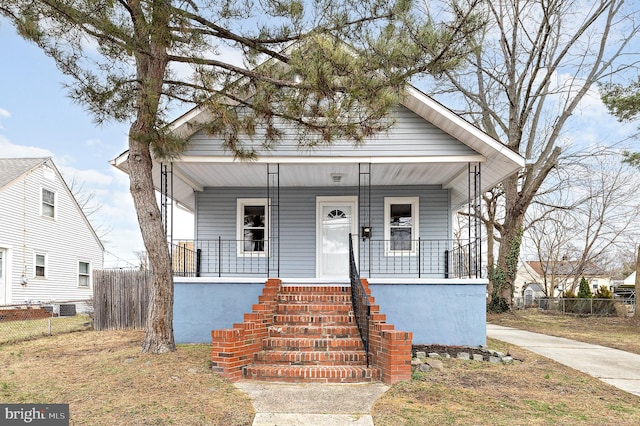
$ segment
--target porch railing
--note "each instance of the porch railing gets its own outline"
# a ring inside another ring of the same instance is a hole
[[[367,277],[445,278],[477,278],[481,276],[479,261],[479,241],[433,240],[419,239],[402,243],[388,240],[367,240],[358,240],[357,247],[359,254],[357,264],[361,275]],[[195,277],[204,276],[269,276],[269,240],[255,241],[229,240],[219,238],[214,240],[184,240],[175,242],[171,248],[174,275]]]
[[[479,240],[464,241],[450,240],[428,240],[420,238],[412,241],[365,240],[360,243],[361,256],[360,269],[361,273],[369,273],[370,277],[401,276],[424,278],[479,278],[481,274],[479,251],[480,245]]]
[[[219,238],[215,240],[189,240],[179,241],[172,245],[172,263],[174,275],[181,276],[199,277],[204,275],[209,276],[259,275],[268,276],[268,241],[264,240],[225,240]]]
[[[368,296],[365,291],[364,286],[362,285],[355,260],[353,245],[353,239],[351,234],[349,234],[349,264],[351,291],[353,311],[363,344],[366,355],[367,367],[369,366],[369,327],[371,307]]]

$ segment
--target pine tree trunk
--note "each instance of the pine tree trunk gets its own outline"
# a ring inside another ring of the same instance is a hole
[[[148,255],[153,277],[147,317],[146,332],[141,352],[162,353],[176,351],[173,333],[173,312],[174,292],[170,257],[166,233],[163,226],[161,214],[157,204],[153,182],[152,167],[151,146],[163,148],[165,142],[162,138],[161,131],[156,127],[163,84],[168,62],[168,44],[171,39],[169,25],[172,7],[169,0],[153,1],[152,22],[143,22],[144,13],[140,2],[135,2],[132,12],[141,18],[135,21],[134,30],[136,43],[146,48],[135,54],[138,83],[136,108],[137,112],[136,120],[131,127],[129,137],[129,159],[130,191],[133,198],[143,239]]]
[[[128,162],[130,179],[130,189],[138,216],[138,220],[152,271],[152,282],[147,319],[146,333],[141,352],[164,353],[176,350],[173,334],[173,283],[169,251],[160,211],[157,204],[152,177],[152,163],[149,146],[143,142],[137,142],[135,137],[130,137]],[[139,129],[134,129],[132,125],[131,135],[136,135]]]

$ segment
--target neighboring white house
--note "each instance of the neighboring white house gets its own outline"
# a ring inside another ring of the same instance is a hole
[[[636,272],[633,272],[633,273],[624,279],[623,284],[624,285],[635,285],[635,282]]]
[[[557,297],[565,290],[571,290],[577,293],[579,283],[581,278],[585,277],[589,283],[593,294],[603,285],[611,289],[611,278],[609,274],[598,266],[590,262],[584,265],[577,261],[563,259],[555,261],[525,261],[518,269],[514,285],[514,298],[521,298],[525,296],[524,292],[528,285],[534,283],[538,284],[541,292],[546,293],[548,297]]]
[[[93,270],[103,266],[103,245],[53,162],[50,158],[0,158],[0,305],[56,301],[85,300],[92,298],[93,289]]]

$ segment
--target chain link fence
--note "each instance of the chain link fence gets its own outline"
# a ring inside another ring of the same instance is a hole
[[[527,308],[537,308],[543,311],[552,312],[568,315],[612,316],[632,316],[635,311],[635,298],[627,300],[613,299],[589,298],[551,298],[540,297],[536,298],[515,298],[515,306],[520,309]]]
[[[73,300],[67,301],[43,302],[0,306],[0,345],[7,343],[32,339],[44,336],[92,329],[93,321],[93,300]]]

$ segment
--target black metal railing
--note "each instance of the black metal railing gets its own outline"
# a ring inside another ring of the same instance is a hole
[[[172,267],[173,275],[176,276],[191,277],[195,277],[199,276],[200,265],[199,265],[201,253],[201,250],[194,250],[194,243],[191,241],[182,241],[175,244],[170,244]]]
[[[255,275],[268,276],[268,251],[269,245],[267,240],[225,240],[219,238],[215,240],[184,240],[173,244],[172,255],[172,263],[175,276],[236,276]]]
[[[361,275],[367,277],[443,278],[478,278],[482,275],[479,263],[479,241],[431,240],[419,239],[411,241],[368,240],[358,242],[359,258],[359,270]],[[268,276],[270,262],[270,242],[266,240],[226,240],[220,238],[213,240],[181,240],[172,245],[172,263],[174,275],[195,277],[204,276]]]
[[[352,302],[354,315],[360,334],[366,355],[367,367],[369,366],[369,327],[371,311],[371,307],[368,296],[362,284],[355,260],[352,235],[349,233],[349,264]]]
[[[481,274],[478,251],[480,247],[478,240],[467,241],[443,240],[429,240],[418,238],[420,239],[400,242],[388,240],[365,240],[360,243],[360,272],[367,273],[371,277],[386,277],[399,276],[423,278],[479,278]]]

